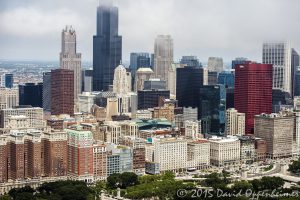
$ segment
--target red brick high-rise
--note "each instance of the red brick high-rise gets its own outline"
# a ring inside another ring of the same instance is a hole
[[[61,69],[51,70],[51,114],[54,115],[65,114],[74,115],[74,72],[73,70]]]
[[[241,113],[245,113],[245,134],[254,134],[254,116],[263,113],[271,114],[272,110],[272,64],[262,64],[249,62],[244,64],[236,66],[235,71],[235,79],[234,100],[234,104],[235,108]]]

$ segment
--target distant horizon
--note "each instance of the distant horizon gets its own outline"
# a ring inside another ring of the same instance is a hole
[[[262,42],[267,41],[291,41],[293,49],[300,52],[300,29],[298,25],[298,9],[300,5],[300,1],[264,0],[266,1],[254,0],[237,1],[233,0],[224,1],[218,0],[192,0],[188,2],[179,0],[144,0],[138,2],[134,0],[114,0],[114,5],[119,8],[119,35],[123,37],[122,52],[123,62],[129,62],[130,52],[154,52],[154,41],[157,35],[171,35],[174,42],[174,61],[177,62],[183,55],[195,55],[203,63],[207,62],[208,57],[222,57],[226,63],[237,57],[244,57],[254,61],[261,62]],[[11,0],[0,2],[0,55],[6,60],[29,60],[58,61],[61,48],[61,31],[67,25],[72,25],[77,35],[77,51],[82,54],[82,59],[86,62],[93,60],[93,36],[96,32],[96,9],[99,4],[99,0],[86,0],[83,7],[83,2],[79,0],[69,0],[61,1],[57,0],[49,1],[26,0],[26,1]]]

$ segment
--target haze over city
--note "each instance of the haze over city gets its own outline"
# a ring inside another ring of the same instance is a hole
[[[179,0],[115,0],[114,4],[119,7],[119,34],[123,36],[123,61],[129,61],[130,52],[137,51],[153,52],[155,37],[159,34],[170,34],[174,40],[174,60],[179,60],[182,55],[197,55],[201,62],[206,62],[209,56],[223,57],[224,61],[229,61],[238,56],[247,57],[252,60],[261,61],[261,53],[262,43],[266,40],[290,40],[296,49],[300,49],[300,29],[298,25],[300,1],[294,0],[287,1],[279,0],[245,0],[241,1],[227,0],[191,0],[187,1]],[[99,3],[99,0],[55,0],[49,1],[27,0],[0,0],[0,59],[17,60],[38,60],[57,61],[61,43],[60,38],[62,29],[67,25],[73,25],[78,35],[77,39],[78,51],[82,53],[82,60],[87,61],[92,61],[92,39],[96,31],[96,8]]]

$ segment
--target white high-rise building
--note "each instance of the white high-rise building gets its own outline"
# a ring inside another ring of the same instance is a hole
[[[218,72],[219,73],[223,71],[224,70],[223,65],[223,59],[218,57],[209,57],[208,62],[207,70],[208,69],[210,71]]]
[[[281,89],[281,90],[289,93],[292,94],[292,61],[292,50],[291,46],[289,42],[278,42],[274,43],[264,43],[263,45],[262,58],[262,62],[265,64],[273,64],[273,89]]]
[[[0,110],[3,109],[11,108],[19,105],[19,92],[18,88],[4,88],[0,87]]]
[[[166,81],[167,87],[170,91],[169,80],[169,71],[172,71],[173,55],[173,40],[170,35],[158,35],[156,39],[155,38],[154,53],[154,67],[155,77],[160,79]]]
[[[239,113],[236,109],[232,108],[231,108],[226,111],[226,126],[225,130],[227,135],[240,135],[240,136],[245,134],[245,114],[243,113]]]
[[[121,95],[126,94],[131,91],[131,74],[128,72],[127,72],[125,67],[121,65],[119,65],[114,71],[113,89],[113,90],[117,95]]]
[[[210,143],[207,141],[209,140],[200,139],[202,140],[190,141],[187,144],[187,167],[189,168],[204,169],[209,167],[210,165]]]
[[[66,27],[62,32],[62,49],[60,55],[60,66],[62,69],[66,69],[73,70],[74,72],[74,98],[76,102],[78,97],[79,96],[77,95],[81,93],[81,53],[77,53],[76,48],[77,43],[76,42],[76,33],[72,26],[66,26]]]

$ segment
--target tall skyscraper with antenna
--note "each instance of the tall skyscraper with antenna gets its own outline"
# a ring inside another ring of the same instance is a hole
[[[100,4],[97,9],[97,30],[96,34],[93,38],[93,91],[106,91],[109,89],[109,85],[113,84],[114,73],[114,69],[121,63],[122,55],[122,37],[118,35],[118,8],[113,5],[111,0],[104,0],[99,2]]]

